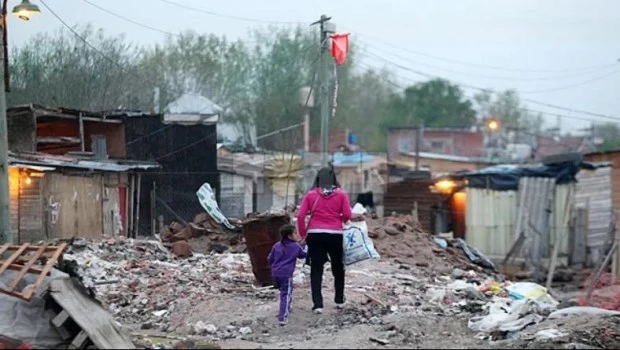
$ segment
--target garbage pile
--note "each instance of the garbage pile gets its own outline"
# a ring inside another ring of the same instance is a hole
[[[261,296],[265,291],[252,286],[254,280],[248,258],[246,254],[214,254],[210,255],[196,254],[184,260],[176,260],[158,241],[143,241],[127,239],[116,239],[97,242],[80,241],[73,245],[65,256],[66,263],[72,267],[71,274],[78,277],[81,282],[95,298],[108,308],[116,319],[123,324],[143,329],[157,329],[163,331],[180,329],[185,326],[184,319],[196,304],[223,293],[245,293]]]
[[[207,213],[204,212],[196,215],[193,221],[185,226],[177,222],[173,222],[169,225],[164,227],[160,233],[160,240],[168,245],[175,256],[182,258],[190,257],[194,252],[199,253],[208,253],[213,251],[219,253],[229,252],[234,253],[241,253],[246,251],[246,247],[243,241],[243,237],[239,232],[234,232],[216,221]]]
[[[494,269],[493,265],[490,261],[474,248],[469,246],[461,239],[452,240],[448,237],[444,238],[439,236],[435,237],[423,231],[418,221],[417,223],[411,215],[395,215],[380,219],[365,218],[368,224],[369,234],[379,254],[385,258],[396,258],[418,266],[440,268],[447,268],[458,267],[464,269],[479,269],[483,268]]]

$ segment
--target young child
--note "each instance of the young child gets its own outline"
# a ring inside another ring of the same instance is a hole
[[[305,258],[307,255],[306,249],[298,243],[300,238],[294,226],[286,224],[280,228],[281,241],[274,245],[268,257],[268,261],[271,266],[272,273],[276,286],[280,291],[280,306],[278,318],[280,325],[286,325],[291,308],[293,285],[293,276],[296,265],[296,260]]]

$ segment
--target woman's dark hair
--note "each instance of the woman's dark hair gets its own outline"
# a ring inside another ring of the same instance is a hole
[[[281,242],[283,242],[287,239],[294,233],[295,229],[294,225],[286,224],[282,226],[281,226],[280,230]]]
[[[326,167],[320,169],[317,174],[313,187],[316,188],[328,188],[332,186],[341,187],[337,180],[336,175],[334,171],[332,166]]]

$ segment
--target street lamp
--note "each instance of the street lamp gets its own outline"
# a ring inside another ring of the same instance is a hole
[[[499,126],[499,122],[495,120],[490,120],[489,122],[488,120],[487,126],[489,130],[494,131],[498,130],[500,125]]]
[[[9,184],[8,143],[8,134],[6,108],[6,94],[9,90],[9,76],[7,28],[7,0],[2,0],[2,4],[0,20],[0,38],[1,42],[0,59],[3,63],[3,67],[0,68],[1,81],[5,84],[0,90],[0,242],[11,243],[15,243],[15,238],[12,233],[11,228]],[[40,13],[38,6],[33,4],[28,0],[22,0],[20,4],[15,7],[12,12],[18,17],[23,20],[29,20],[31,16]]]
[[[28,21],[32,16],[40,13],[40,9],[37,5],[33,4],[28,0],[22,0],[21,4],[14,7],[12,13],[22,20]]]

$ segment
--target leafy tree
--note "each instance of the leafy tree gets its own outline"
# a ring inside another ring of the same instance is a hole
[[[421,123],[429,127],[446,127],[465,128],[475,125],[476,115],[471,102],[466,98],[460,88],[446,80],[440,79],[436,79],[416,84],[405,89],[403,96],[399,94],[393,95],[390,107],[391,116],[383,126],[412,126]]]
[[[136,78],[126,72],[132,72],[137,68],[135,58],[137,54],[137,48],[125,42],[122,36],[114,37],[106,36],[101,29],[95,30],[91,25],[77,29],[81,36],[96,47],[103,55],[96,52],[81,40],[64,29],[51,33],[39,34],[20,49],[14,50],[10,57],[12,92],[7,96],[8,105],[26,104],[30,103],[90,110],[100,110],[116,108],[121,105],[131,105],[133,101],[131,86],[135,85]],[[126,67],[124,72],[119,66]]]
[[[620,149],[620,127],[617,123],[611,122],[594,125],[593,136],[596,138],[602,139],[602,143],[598,148],[602,151],[615,150]]]
[[[478,112],[481,118],[495,118],[499,119],[505,130],[514,131],[520,133],[520,135],[535,135],[541,132],[543,121],[541,114],[534,114],[526,110],[521,103],[516,91],[512,90],[509,90],[495,94],[488,92],[482,92],[473,96],[478,108]],[[519,142],[525,141],[523,140],[516,140]]]
[[[344,106],[345,110],[340,110],[337,112],[336,121],[342,121],[352,131],[359,135],[359,141],[362,148],[373,151],[380,151],[385,149],[387,132],[379,126],[389,115],[389,109],[392,96],[396,93],[394,87],[388,83],[391,73],[386,70],[376,70],[370,69],[358,74],[354,75],[344,88],[350,90],[350,96],[345,95],[346,99],[341,97],[338,106]]]
[[[318,38],[314,32],[309,29],[299,27],[293,31],[273,28],[254,32],[251,37],[253,42],[252,54],[253,76],[249,83],[251,96],[253,101],[247,108],[249,115],[255,122],[258,135],[263,135],[301,122],[303,106],[300,104],[299,89],[304,86],[313,86],[317,97],[318,86],[315,76],[317,72],[319,52]],[[290,150],[301,146],[301,127],[295,130],[263,139],[261,143],[262,147],[283,150]]]

